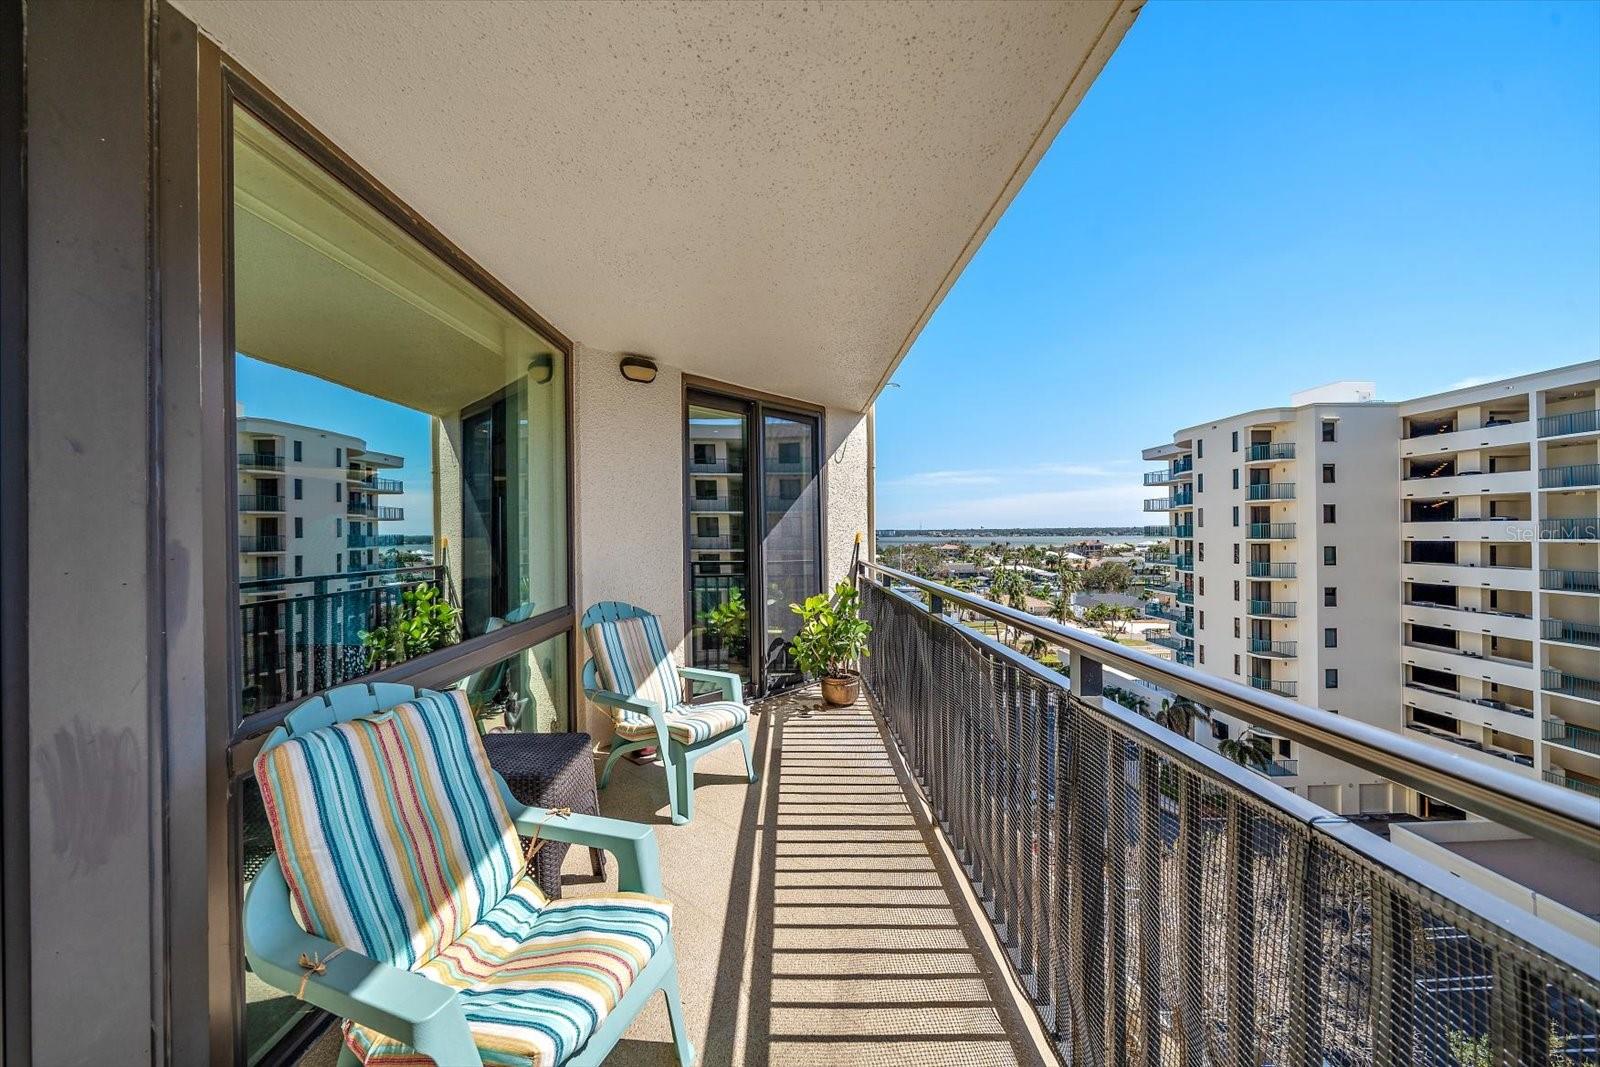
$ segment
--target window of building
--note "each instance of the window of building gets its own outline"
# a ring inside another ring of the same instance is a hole
[[[1241,544],[1235,543],[1232,547],[1232,562],[1237,565],[1241,560]]]
[[[335,481],[334,486],[334,497],[336,502],[342,502],[343,498],[343,486],[342,482]]]
[[[1324,628],[1324,648],[1336,648],[1338,643],[1337,634],[1337,629],[1332,627]]]
[[[334,571],[339,572],[343,571],[343,552],[335,552],[335,558]]]
[[[1229,723],[1214,719],[1211,724],[1211,731],[1214,739],[1219,740],[1227,740],[1230,735]]]
[[[1197,556],[1199,561],[1203,562],[1205,558],[1205,547],[1204,542],[1197,542]]]
[[[1197,657],[1198,663],[1202,664],[1206,663],[1205,648],[1203,644],[1198,646],[1197,651]]]
[[[343,520],[337,516],[334,521],[336,538],[343,537]]]
[[[296,477],[293,481],[293,499],[298,500],[303,499],[303,479]]]
[[[717,518],[710,516],[696,516],[696,536],[703,538],[717,538],[721,532]]]
[[[1236,639],[1242,637],[1242,620],[1238,617],[1234,617],[1233,622],[1233,635]]]
[[[1240,526],[1240,508],[1237,506],[1232,506],[1232,524],[1235,528]]]
[[[298,577],[303,576],[304,570],[304,557],[301,555],[295,555],[293,558],[293,576]]]
[[[1277,752],[1280,758],[1289,758],[1292,754],[1292,742],[1287,739],[1277,739]]]
[[[786,465],[793,465],[802,462],[801,442],[780,442],[778,446],[777,462]]]
[[[1328,464],[1323,464],[1321,469],[1322,473],[1322,482],[1326,484],[1331,484],[1335,483],[1335,465],[1330,463]]]
[[[1337,669],[1329,668],[1324,671],[1325,678],[1324,685],[1326,689],[1334,689],[1338,688],[1339,680],[1339,674]]]
[[[1196,492],[1204,492],[1204,477],[1203,473],[1196,473]]]
[[[1241,600],[1241,583],[1237,580],[1233,580],[1233,598],[1236,602]]]
[[[718,483],[711,479],[696,479],[694,483],[695,491],[695,499],[700,500],[714,500],[718,498]],[[696,445],[697,449],[704,446]]]
[[[342,469],[344,466],[344,451],[342,447],[336,447],[334,464],[336,469]]]
[[[787,501],[793,501],[800,497],[802,482],[799,477],[791,478],[779,478],[778,485],[778,494],[780,499]],[[799,463],[798,458],[794,462]]]
[[[697,466],[710,466],[716,463],[716,447],[714,443],[694,443],[692,463]]]
[[[1324,587],[1323,592],[1323,602],[1325,607],[1333,607],[1337,606],[1337,587]]]
[[[1240,486],[1240,472],[1239,468],[1232,468],[1232,489],[1237,490]]]
[[[1325,419],[1321,421],[1321,440],[1324,442],[1332,442],[1336,441],[1337,427],[1337,420],[1333,419]]]
[[[1336,546],[1324,546],[1323,551],[1323,563],[1327,566],[1332,566],[1337,564],[1337,551]]]
[[[1197,614],[1197,629],[1204,629],[1205,625],[1205,614],[1204,610],[1200,610]]]
[[[1204,509],[1200,507],[1197,511],[1197,527],[1204,527]]]
[[[1203,439],[1198,439],[1196,442],[1196,458],[1199,459],[1203,458],[1204,452],[1203,446],[1204,444]]]
[[[1239,432],[1234,430],[1231,434],[1231,451],[1235,453],[1239,451]],[[1237,488],[1237,471],[1235,477],[1235,488]]]
[[[1198,594],[1203,596],[1205,593],[1205,581],[1204,577],[1199,577],[1197,585],[1198,590]]]
[[[303,516],[294,516],[293,526],[294,532],[293,536],[297,539],[303,538],[304,531],[303,522]]]
[[[303,442],[300,440],[293,440],[292,445],[292,453],[294,462],[303,462]]]
[[[1239,654],[1233,654],[1233,673],[1238,677],[1241,673],[1241,658]]]
[[[1322,505],[1322,516],[1324,524],[1332,524],[1336,522],[1336,505],[1330,503]]]

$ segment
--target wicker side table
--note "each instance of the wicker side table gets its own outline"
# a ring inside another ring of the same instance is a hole
[[[598,802],[590,735],[582,733],[533,734],[512,732],[487,734],[482,738],[491,766],[504,777],[513,795],[524,804],[545,807],[570,807],[574,812],[598,815]],[[549,840],[534,859],[532,874],[546,896],[554,900],[561,896],[561,869],[569,844]],[[591,867],[597,878],[604,875],[604,851],[591,848]]]

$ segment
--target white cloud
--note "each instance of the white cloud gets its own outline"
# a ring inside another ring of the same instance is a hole
[[[1005,468],[994,467],[917,472],[880,483],[879,512],[884,526],[1049,526],[1132,525],[1141,523],[1141,501],[1149,494],[1139,481],[1139,462],[1119,458],[1111,461],[1042,461]]]

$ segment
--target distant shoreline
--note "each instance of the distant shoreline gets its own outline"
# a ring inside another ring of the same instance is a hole
[[[1081,537],[1101,535],[1120,536],[1144,536],[1144,526],[1123,526],[1117,527],[1009,528],[946,528],[928,529],[892,528],[876,530],[876,536],[881,539],[936,538],[944,537],[966,539],[991,536],[996,538],[1057,536],[1062,537]]]

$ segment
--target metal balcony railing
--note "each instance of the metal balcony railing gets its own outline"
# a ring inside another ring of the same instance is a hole
[[[1179,603],[1192,605],[1194,602],[1194,594],[1192,590],[1185,589],[1176,594],[1176,599]]]
[[[1580,849],[1600,848],[1600,807],[1506,769],[1467,764],[1411,737],[1297,704],[874,563],[861,565],[863,613],[873,627],[863,680],[895,746],[988,916],[1044,1031],[1070,1063],[1464,1064],[1446,1050],[1469,1048],[1473,1063],[1557,1062],[1555,1053],[1591,1055],[1600,1001],[1600,963],[1590,945],[1466,882],[1101,695],[1107,666],[1495,821]],[[1059,648],[1068,673],[1053,671],[944,613],[953,606]]]
[[[1171,536],[1177,539],[1193,539],[1195,527],[1192,523],[1182,523],[1171,526]]]
[[[730,499],[725,496],[716,496],[714,497],[699,497],[691,498],[691,511],[704,512],[726,512],[730,510]]]
[[[1593,540],[1600,539],[1600,518],[1582,517],[1564,517],[1562,518],[1548,518],[1540,521],[1540,538],[1546,540]]]
[[[1173,629],[1181,636],[1192,639],[1194,636],[1194,622],[1187,620],[1175,622]]]
[[[1559,769],[1552,768],[1543,772],[1543,780],[1600,799],[1600,783],[1593,782],[1586,780],[1569,776]]]
[[[1295,446],[1293,442],[1275,442],[1263,444],[1255,444],[1250,446],[1247,452],[1247,461],[1254,462],[1292,459],[1295,455]]]
[[[1541,621],[1541,636],[1546,640],[1600,647],[1600,625],[1548,618]]]
[[[1249,679],[1251,686],[1257,689],[1267,690],[1289,698],[1294,698],[1297,694],[1297,682],[1271,678],[1266,676],[1252,675]]]
[[[1600,730],[1581,726],[1558,720],[1547,720],[1543,723],[1542,740],[1593,754],[1600,755]]]
[[[280,512],[284,510],[283,497],[279,495],[259,494],[241,494],[238,499],[240,512]]]
[[[249,452],[238,454],[238,465],[240,469],[283,471],[285,464],[285,457],[277,453]]]
[[[1143,526],[1143,533],[1145,537],[1168,538],[1174,536],[1173,527],[1167,525],[1153,526]]]
[[[1580,433],[1594,432],[1600,429],[1600,410],[1588,410],[1543,417],[1538,420],[1538,435],[1540,438]]]
[[[1600,681],[1552,668],[1544,668],[1541,673],[1541,687],[1546,691],[1591,700],[1600,701]]]
[[[1543,468],[1539,474],[1539,484],[1541,488],[1567,488],[1600,486],[1600,464],[1587,463],[1582,464]]]
[[[1540,586],[1543,590],[1563,592],[1600,593],[1600,571],[1590,570],[1556,569],[1541,569],[1540,574]]]
[[[1270,482],[1247,485],[1247,499],[1254,501],[1281,500],[1293,499],[1295,495],[1295,484],[1291,482]]]
[[[1171,510],[1175,505],[1169,497],[1160,497],[1158,498],[1146,498],[1143,502],[1143,510],[1146,512],[1155,512]]]
[[[1194,568],[1194,555],[1183,554],[1172,557],[1172,566],[1181,571],[1192,571]]]
[[[1177,636],[1162,634],[1150,638],[1151,643],[1176,651],[1185,651],[1192,647],[1192,642]]]
[[[1189,617],[1187,613],[1161,607],[1147,607],[1144,613],[1149,617],[1171,622],[1182,622],[1187,621]]]
[[[1283,540],[1295,538],[1295,524],[1291,522],[1284,523],[1250,523],[1247,528],[1247,538],[1255,540]]]
[[[1298,775],[1298,759],[1278,758],[1270,761],[1265,768],[1265,773],[1270,777],[1289,777]]]
[[[1252,578],[1270,578],[1287,579],[1296,577],[1296,564],[1292,562],[1286,562],[1276,563],[1272,562],[1250,561],[1247,564],[1247,575]]]
[[[265,535],[241,536],[239,541],[241,553],[282,553],[285,549],[285,540],[284,536]]]
[[[1251,638],[1249,645],[1250,653],[1256,655],[1283,658],[1292,658],[1296,656],[1297,643],[1293,641],[1278,641],[1265,639]]]
[[[399,520],[404,519],[404,508],[394,506],[381,506],[369,501],[359,500],[350,500],[347,505],[347,513],[352,516],[375,519],[380,521]]]
[[[1282,601],[1256,600],[1252,599],[1248,603],[1248,614],[1254,616],[1262,616],[1278,618],[1295,618],[1297,613],[1297,603],[1293,601]]]
[[[1189,486],[1185,486],[1181,489],[1171,494],[1171,502],[1173,507],[1178,508],[1186,507],[1192,505],[1193,501],[1193,489]]]

